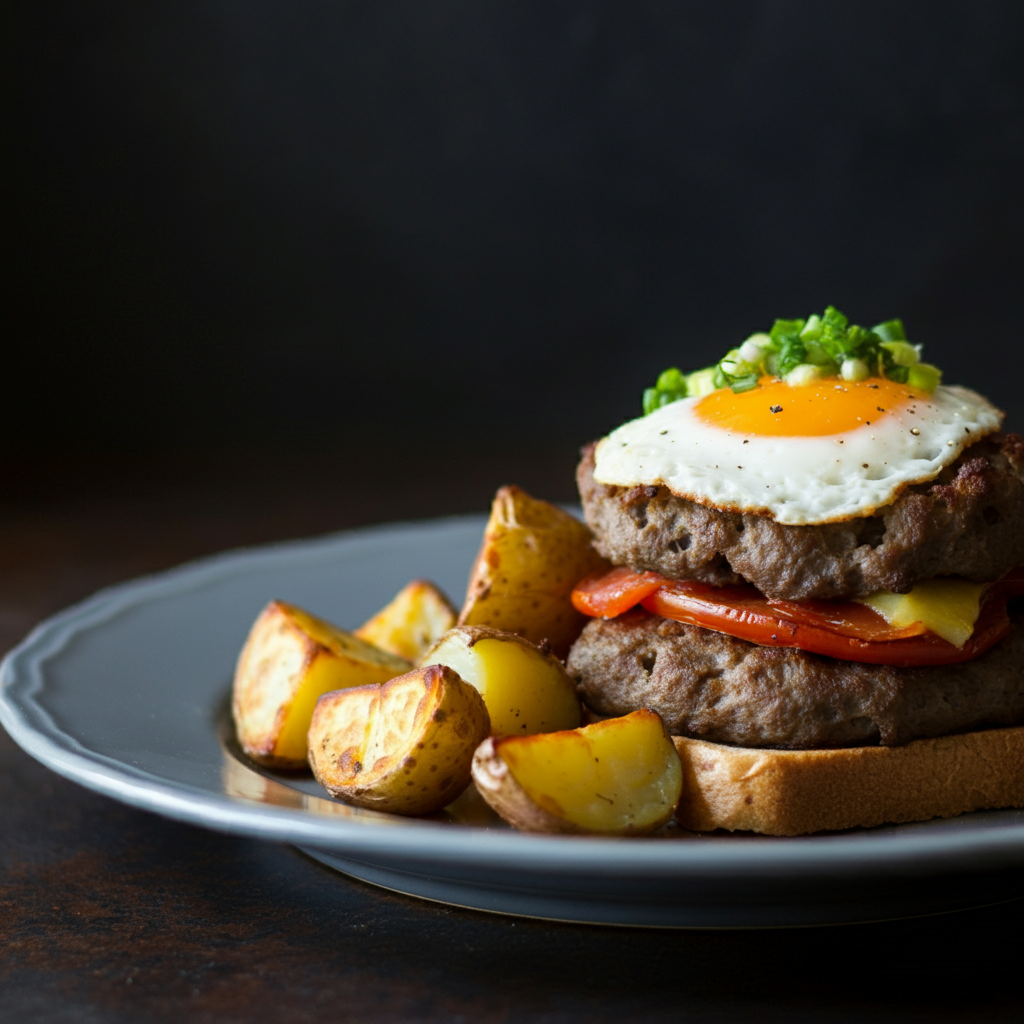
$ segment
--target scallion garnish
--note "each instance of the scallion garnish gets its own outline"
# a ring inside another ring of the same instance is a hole
[[[654,387],[645,389],[643,397],[643,410],[646,415],[665,405],[687,396],[688,391],[685,377],[678,368],[670,368],[661,373]]]
[[[908,343],[901,319],[884,321],[871,329],[849,324],[848,318],[832,305],[821,315],[813,314],[806,319],[776,320],[770,331],[753,334],[740,346],[731,350],[715,365],[684,375],[677,367],[664,371],[654,386],[643,391],[643,409],[645,415],[682,398],[700,396],[718,388],[729,387],[736,393],[754,389],[763,375],[780,377],[793,385],[806,385],[825,377],[835,376],[847,381],[860,381],[872,376],[884,377],[927,392],[932,392],[941,380],[941,372],[936,367],[920,362],[920,346]]]

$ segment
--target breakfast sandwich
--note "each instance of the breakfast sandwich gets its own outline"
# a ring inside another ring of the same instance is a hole
[[[581,581],[572,595],[576,608],[592,618],[571,650],[566,665],[589,709],[616,717],[645,707],[660,714],[676,741],[688,779],[678,817],[683,826],[790,834],[947,816],[981,808],[1024,806],[1024,614],[1014,601],[1024,590],[1024,439],[1000,431],[1003,413],[968,388],[944,385],[896,320],[865,330],[830,306],[822,316],[777,322],[708,368],[688,374],[668,369],[644,396],[644,414],[585,449],[577,474],[583,509],[598,551],[616,567]]]

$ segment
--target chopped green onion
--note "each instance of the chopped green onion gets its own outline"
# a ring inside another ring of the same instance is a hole
[[[759,332],[751,335],[737,348],[731,349],[716,365],[686,374],[673,367],[660,375],[654,388],[644,391],[643,405],[645,414],[681,398],[702,396],[718,388],[729,387],[737,394],[757,387],[761,376],[767,374],[781,377],[791,384],[805,385],[825,377],[836,377],[850,381],[864,380],[872,374],[930,392],[938,385],[942,375],[935,367],[920,362],[921,346],[908,343],[901,320],[888,320],[869,330],[849,322],[847,317],[834,306],[828,306],[822,315],[813,314],[806,319],[776,320],[769,333]]]
[[[758,366],[762,365],[765,355],[765,347],[758,343],[753,339],[760,337],[770,342],[767,335],[756,335],[746,340],[740,347],[738,351],[740,359],[749,364]]]
[[[840,375],[842,379],[849,381],[860,381],[866,379],[870,376],[870,369],[867,363],[863,359],[855,358],[849,358],[844,360],[840,368]]]
[[[719,363],[720,371],[729,378],[738,372],[742,372],[740,368],[746,365],[740,356],[739,349],[731,349]]]
[[[666,370],[661,373],[658,378],[655,387],[660,391],[676,391],[681,389],[685,391],[685,378],[681,371],[677,368],[673,367]]]
[[[864,358],[877,348],[879,344],[879,337],[872,332],[856,325],[851,325],[847,330],[843,348],[844,355],[857,358]]]
[[[708,367],[686,375],[687,394],[691,396],[698,397],[711,393],[717,388],[714,382],[715,372],[715,367]]]
[[[879,366],[879,376],[884,377],[899,383],[906,383],[908,378],[909,368],[897,364],[888,350],[880,347],[878,364]]]
[[[800,333],[806,325],[806,321],[801,319],[791,320],[785,320],[777,319],[768,335],[777,348],[781,343],[783,338],[791,336],[799,337]]]
[[[740,348],[730,350],[714,370],[714,382],[717,387],[730,387],[734,392],[738,393],[756,388],[762,369],[763,360],[762,349],[758,345],[747,342]],[[744,353],[744,347],[755,358],[748,360]]]
[[[807,320],[800,334],[800,338],[805,341],[816,341],[820,338],[822,331],[822,318],[816,314],[812,314]]]
[[[908,368],[907,383],[912,387],[929,393],[933,392],[941,381],[942,372],[933,365],[919,362]]]
[[[820,341],[823,348],[835,356],[844,353],[847,334],[848,318],[835,307],[830,305],[826,309],[822,319]]]
[[[836,367],[836,361],[831,354],[827,351],[819,344],[814,341],[805,345],[805,362],[824,368],[834,370]]]
[[[919,355],[917,347],[904,341],[882,341],[881,348],[889,352],[896,366],[907,367],[914,366],[919,360]]]
[[[878,324],[872,328],[871,332],[878,336],[883,342],[902,341],[906,341],[906,336],[901,319],[894,319]]]
[[[757,373],[752,373],[747,375],[734,378],[730,383],[731,390],[735,393],[740,393],[751,390],[758,386],[759,377]]]
[[[660,374],[654,387],[645,389],[643,396],[643,410],[646,415],[670,403],[686,397],[688,392],[685,375],[677,368],[673,367],[666,370]]]
[[[804,363],[797,366],[788,373],[785,378],[786,383],[792,386],[807,386],[822,378],[823,374],[820,367],[808,363]]]
[[[799,328],[795,326],[799,321],[788,322],[793,326],[788,332],[778,328],[785,321],[776,321],[772,336],[778,347],[777,359],[775,361],[775,372],[784,376],[793,369],[805,361],[806,355],[806,347],[799,337]]]

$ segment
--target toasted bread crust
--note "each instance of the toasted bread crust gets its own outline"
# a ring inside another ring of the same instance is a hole
[[[670,578],[693,579],[719,586],[747,580],[769,597],[780,599],[834,599],[864,596],[879,590],[907,593],[918,580],[954,574],[980,582],[994,580],[1024,561],[1024,439],[1015,434],[995,434],[972,445],[933,481],[909,488],[876,514],[837,523],[805,526],[782,525],[767,516],[723,511],[675,495],[665,486],[616,487],[594,481],[594,445],[584,449],[577,476],[586,521],[594,532],[596,549],[615,564],[656,571]]]
[[[865,747],[834,750],[784,751],[732,747],[681,737],[673,738],[684,767],[683,795],[676,812],[677,821],[690,831],[737,830],[784,836],[950,817],[975,810],[1024,806],[1024,726],[918,740],[899,748]]]

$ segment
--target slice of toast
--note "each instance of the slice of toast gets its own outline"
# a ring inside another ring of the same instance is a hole
[[[823,750],[790,751],[735,747],[682,737],[673,737],[684,767],[683,794],[675,816],[682,827],[695,831],[722,829],[791,836],[821,831],[950,817],[973,810],[1024,806],[1024,726],[916,740],[898,748],[877,746]]]

